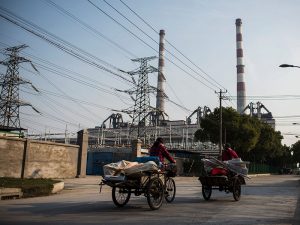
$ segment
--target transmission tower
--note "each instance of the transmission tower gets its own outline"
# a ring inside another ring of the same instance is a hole
[[[155,56],[151,56],[153,57],[149,57],[133,59],[131,60],[135,62],[140,62],[140,67],[138,71],[133,72],[129,72],[129,74],[134,75],[138,74],[139,75],[138,79],[138,83],[137,85],[134,93],[136,94],[132,118],[132,125],[130,131],[131,134],[133,130],[134,129],[137,124],[137,137],[140,137],[145,135],[145,126],[149,125],[149,114],[152,108],[151,109],[150,102],[150,96],[151,88],[149,85],[148,78],[148,74],[150,73],[157,72],[158,70],[152,66],[148,66],[148,61],[152,60],[156,58]]]
[[[19,86],[22,84],[30,84],[34,90],[38,92],[38,90],[33,86],[31,82],[25,80],[19,76],[19,64],[25,62],[29,62],[33,68],[37,71],[37,70],[31,62],[31,61],[25,58],[18,55],[20,51],[27,47],[27,45],[22,45],[13,47],[6,48],[4,54],[9,57],[5,61],[0,61],[0,64],[7,66],[7,70],[5,75],[1,75],[0,82],[1,87],[0,102],[0,129],[5,130],[18,130],[21,132],[22,129],[20,125],[19,106],[31,106],[35,111],[39,113],[31,104],[20,100],[19,97]]]

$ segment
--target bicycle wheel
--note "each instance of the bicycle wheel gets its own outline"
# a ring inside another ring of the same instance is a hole
[[[205,200],[209,200],[211,196],[212,192],[212,187],[210,186],[202,185],[202,193],[203,197]]]
[[[174,179],[173,179],[170,177],[169,176],[166,180],[165,187],[165,197],[166,201],[170,203],[171,202],[175,199],[176,189],[175,183]]]
[[[241,184],[239,179],[237,178],[235,178],[233,182],[233,196],[235,200],[235,201],[239,201],[241,196]]]
[[[127,204],[130,198],[131,194],[131,190],[126,188],[122,188],[116,187],[114,186],[112,189],[112,198],[115,205],[119,207],[122,207]]]
[[[162,182],[158,177],[155,177],[151,179],[148,184],[146,193],[147,199],[148,204],[152,210],[155,210],[160,208],[162,204],[164,195],[164,186]]]

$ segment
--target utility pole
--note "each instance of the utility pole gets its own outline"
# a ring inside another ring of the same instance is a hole
[[[20,76],[19,75],[19,64],[25,62],[29,62],[34,70],[38,72],[37,70],[31,62],[31,61],[23,57],[19,56],[19,52],[29,46],[23,45],[7,48],[6,48],[4,54],[9,57],[5,60],[0,62],[1,65],[7,66],[6,74],[1,76],[0,81],[1,88],[0,101],[0,128],[8,131],[13,130],[19,130],[19,134],[21,134],[21,131],[19,111],[20,106],[30,106],[38,113],[40,112],[34,108],[31,104],[20,100],[19,97],[19,86],[23,84],[30,84],[33,89],[37,92],[39,91],[34,87],[30,81],[27,81]]]
[[[219,95],[220,114],[220,119],[219,121],[220,125],[219,123],[220,128],[219,139],[219,156],[221,159],[222,155],[222,134],[223,136],[222,131],[222,100],[227,98],[226,97],[222,95],[228,92],[226,91],[228,90],[222,91],[221,88],[219,92],[214,91]]]

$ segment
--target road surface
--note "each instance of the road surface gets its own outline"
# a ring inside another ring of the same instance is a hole
[[[101,194],[99,194],[99,176],[88,176],[87,178],[65,179],[65,189],[58,194],[50,196],[12,200],[4,200],[0,201],[0,225],[9,225],[20,224],[24,225],[47,224],[53,224],[58,225],[62,224],[75,225],[97,224],[114,225],[154,225],[158,224],[162,225],[187,225],[191,224],[226,225],[247,225],[253,224],[258,225],[273,224],[280,225],[295,224],[300,224],[299,198],[300,196],[300,189],[299,176],[289,175],[273,175],[269,176],[259,176],[247,181],[247,185],[242,187],[242,194],[240,202],[234,201],[232,194],[228,194],[214,190],[210,201],[204,201],[201,192],[201,185],[196,177],[176,177],[177,194],[174,203],[164,203],[160,209],[154,211],[149,208],[146,198],[142,196],[133,196],[125,207],[121,208],[117,208],[113,203],[111,197],[111,187],[104,186]]]

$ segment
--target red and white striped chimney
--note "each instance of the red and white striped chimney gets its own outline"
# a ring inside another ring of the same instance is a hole
[[[164,113],[165,111],[165,82],[166,80],[164,74],[164,40],[165,32],[164,30],[160,30],[159,36],[160,34],[159,49],[159,53],[158,72],[157,92],[156,103],[156,107],[160,112]]]
[[[242,22],[240,18],[236,19],[236,38],[237,58],[237,105],[237,111],[240,113],[242,113],[246,106],[246,92],[245,87],[244,72],[243,55],[242,36],[242,26],[241,28]]]

